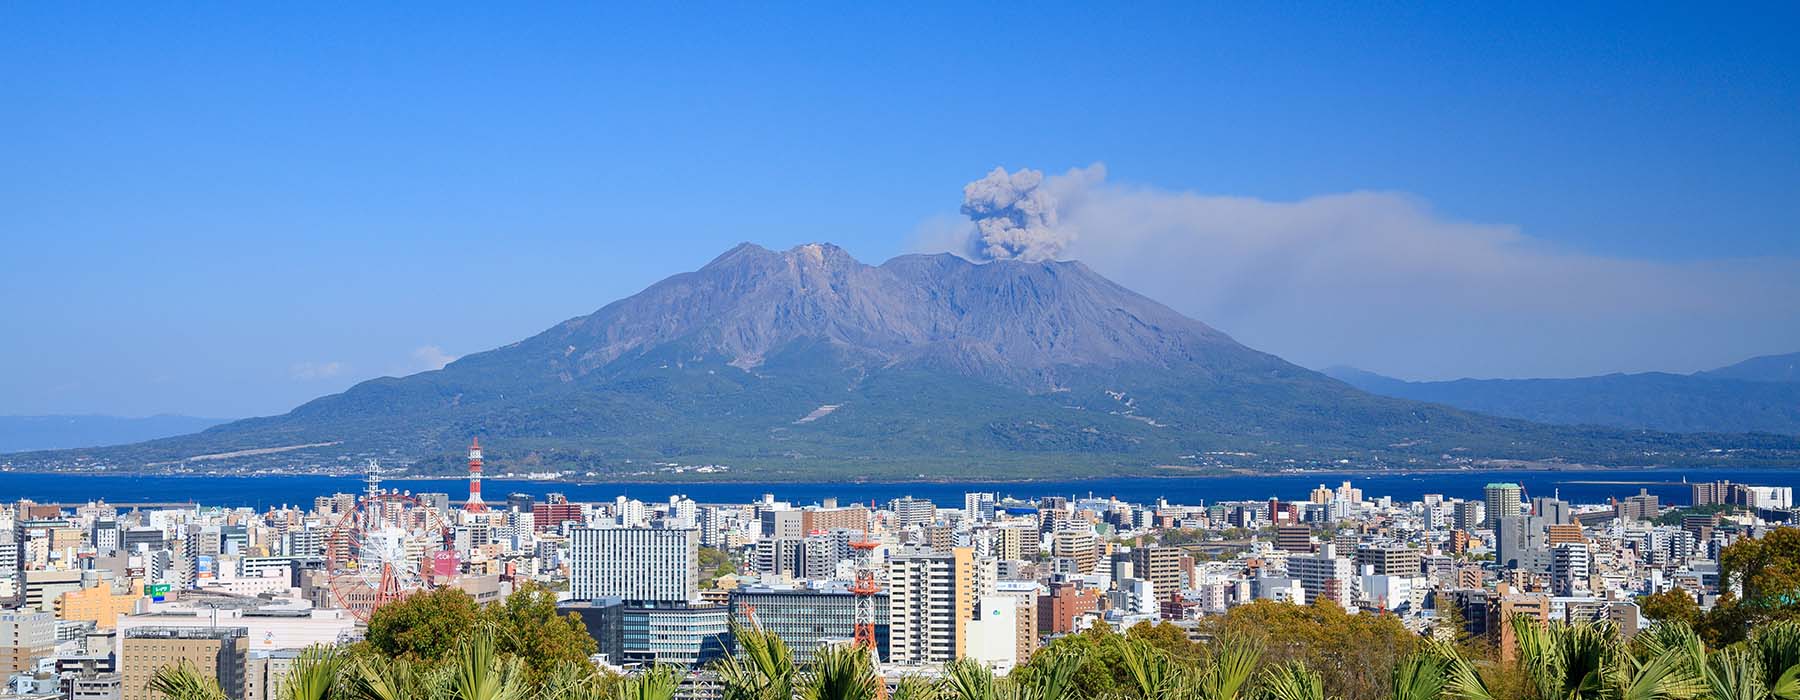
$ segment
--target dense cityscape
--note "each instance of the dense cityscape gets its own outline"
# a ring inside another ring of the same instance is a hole
[[[884,503],[789,503],[770,493],[738,503],[644,502],[620,496],[609,502],[577,503],[556,495],[483,497],[479,443],[469,449],[469,493],[403,493],[384,488],[373,466],[364,492],[320,495],[309,504],[266,509],[18,501],[0,508],[8,539],[0,545],[0,636],[9,697],[78,700],[148,700],[153,675],[173,663],[191,664],[233,700],[272,700],[307,647],[358,645],[385,610],[453,589],[490,608],[518,595],[554,596],[556,613],[575,616],[593,641],[588,660],[614,675],[679,668],[687,694],[706,697],[720,663],[737,653],[745,630],[777,636],[799,665],[841,646],[871,650],[882,678],[930,677],[954,663],[975,663],[1006,676],[1064,637],[1169,625],[1195,642],[1209,638],[1209,621],[1251,605],[1328,606],[1353,615],[1392,620],[1420,638],[1476,639],[1511,649],[1516,618],[1569,624],[1604,622],[1631,638],[1676,596],[1702,611],[1743,590],[1721,568],[1724,551],[1786,526],[1793,514],[1792,488],[1716,482],[1691,484],[1688,503],[1665,503],[1648,493],[1608,503],[1573,503],[1501,482],[1408,502],[1361,491],[1352,480],[1262,502],[1128,503],[1116,499],[1047,494],[1028,500],[969,492],[958,505],[904,497]]]

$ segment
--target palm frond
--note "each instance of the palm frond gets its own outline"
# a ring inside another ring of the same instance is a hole
[[[290,670],[280,684],[278,695],[282,700],[328,700],[334,696],[334,691],[338,686],[348,659],[344,652],[336,646],[314,645],[305,649],[296,657]]]
[[[623,679],[615,685],[611,696],[613,700],[673,700],[680,683],[680,675],[674,667],[663,664],[657,664]]]
[[[218,683],[217,679],[205,674],[188,661],[184,660],[177,665],[159,668],[145,686],[153,694],[172,700],[227,700],[227,695]]]
[[[1283,665],[1266,669],[1259,680],[1264,697],[1268,700],[1324,700],[1323,682],[1319,674],[1308,669],[1303,662],[1292,661]]]
[[[1391,696],[1393,700],[1438,700],[1445,690],[1447,682],[1445,671],[1445,661],[1436,655],[1429,653],[1415,653],[1401,660],[1394,670],[1393,675]]]

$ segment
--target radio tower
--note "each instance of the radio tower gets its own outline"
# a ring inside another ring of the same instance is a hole
[[[873,570],[872,553],[879,544],[869,539],[867,519],[861,537],[848,544],[857,552],[858,566],[855,580],[850,590],[854,596],[854,626],[853,645],[868,649],[872,659],[879,663],[879,657],[875,634],[875,596],[880,590]],[[872,501],[869,517],[873,517],[873,505]]]
[[[473,513],[487,512],[487,508],[482,499],[480,491],[482,466],[482,454],[478,438],[473,438],[468,451],[469,479],[470,479],[468,500],[465,504],[465,511]]]

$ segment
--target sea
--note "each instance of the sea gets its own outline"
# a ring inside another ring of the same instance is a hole
[[[502,501],[509,493],[525,493],[540,501],[548,493],[560,493],[577,502],[609,501],[620,495],[644,501],[662,501],[679,494],[702,503],[747,503],[770,493],[778,500],[804,506],[833,498],[844,504],[886,500],[906,496],[928,499],[942,506],[961,507],[965,492],[989,492],[1026,499],[1044,496],[1115,497],[1128,502],[1151,503],[1159,499],[1186,505],[1258,499],[1306,500],[1313,488],[1349,482],[1371,499],[1385,496],[1408,502],[1432,494],[1469,499],[1481,499],[1483,486],[1492,482],[1521,483],[1527,497],[1556,495],[1575,504],[1600,503],[1645,492],[1659,496],[1665,505],[1688,505],[1691,495],[1687,482],[1725,480],[1754,485],[1800,487],[1800,468],[1747,470],[1613,470],[1450,471],[1349,473],[1284,473],[1204,477],[1099,479],[1091,480],[877,482],[844,481],[821,483],[788,482],[588,483],[486,478],[482,489],[489,502]],[[144,476],[0,472],[0,503],[28,499],[42,503],[80,504],[99,499],[116,504],[192,502],[207,506],[268,508],[284,505],[310,506],[314,497],[364,491],[365,483],[358,476]],[[383,480],[382,487],[417,493],[442,492],[459,501],[467,494],[463,480],[393,478]]]

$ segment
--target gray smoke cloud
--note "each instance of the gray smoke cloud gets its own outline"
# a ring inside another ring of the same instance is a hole
[[[1053,173],[996,170],[966,187],[961,218],[945,211],[915,230],[914,250],[956,252],[975,260],[1077,260],[1141,293],[1224,330],[1246,344],[1316,368],[1340,363],[1407,378],[1583,376],[1618,371],[1691,371],[1800,348],[1800,260],[1780,257],[1667,260],[1572,250],[1532,236],[1514,225],[1461,220],[1434,210],[1426,200],[1406,193],[1354,191],[1283,200],[1176,190],[1109,181],[1102,164]]]
[[[965,185],[961,212],[974,222],[975,230],[969,242],[969,254],[977,260],[1015,260],[1034,262],[1056,259],[1071,241],[1066,233],[1058,228],[1058,199],[1044,188],[1044,175],[1041,171],[1022,169],[1010,174],[1002,167],[997,167],[984,177]]]

